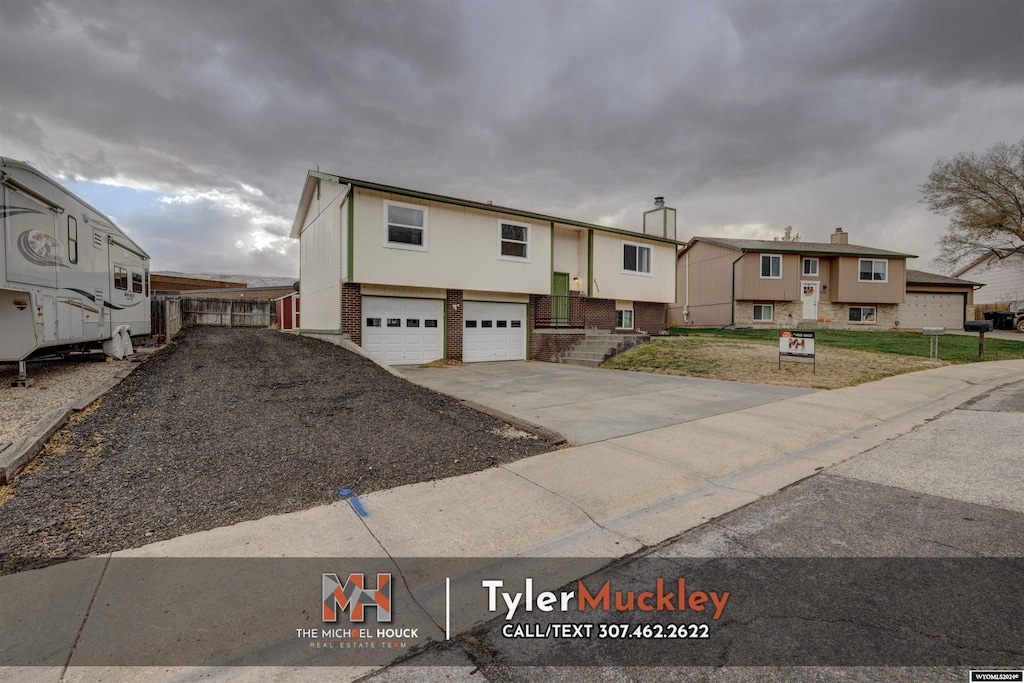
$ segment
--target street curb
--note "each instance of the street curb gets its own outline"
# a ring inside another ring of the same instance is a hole
[[[48,413],[23,437],[0,451],[0,484],[8,483],[26,464],[40,452],[48,439],[63,426],[73,413],[81,412],[128,376],[140,364],[134,361],[130,366],[118,371],[114,377],[91,389],[70,402]]]

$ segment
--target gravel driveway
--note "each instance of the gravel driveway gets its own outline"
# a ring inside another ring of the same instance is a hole
[[[552,449],[547,443],[507,428],[504,423],[392,375],[366,359],[325,342],[265,330],[191,328],[181,341],[154,355],[104,397],[95,409],[77,416],[47,444],[47,450],[0,492],[0,574],[49,565],[91,554],[117,550],[268,515],[304,509],[334,500],[338,489],[352,487],[357,494],[476,471]]]

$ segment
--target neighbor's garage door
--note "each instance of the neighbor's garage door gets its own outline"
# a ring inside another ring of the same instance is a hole
[[[926,327],[942,327],[950,329],[962,329],[965,312],[964,296],[960,294],[914,293],[907,293],[905,303],[901,306],[900,315],[900,327],[916,329]]]
[[[443,320],[444,302],[439,300],[403,298],[368,297],[362,297],[362,347],[385,362],[393,365],[426,363],[443,357]]]
[[[466,301],[464,311],[463,361],[470,362],[510,360],[524,360],[526,356],[526,304],[496,303]]]

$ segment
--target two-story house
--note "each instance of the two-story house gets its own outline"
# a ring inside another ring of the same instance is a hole
[[[911,255],[848,243],[848,234],[840,227],[830,237],[830,243],[821,243],[694,237],[678,256],[677,265],[679,290],[677,300],[669,309],[669,324],[677,326],[714,326],[795,327],[802,322],[827,323],[829,327],[868,328],[876,329],[898,327],[900,308],[906,297],[906,259],[915,257]]]
[[[442,358],[464,362],[527,359],[553,360],[583,338],[584,329],[657,332],[666,326],[666,306],[675,300],[675,254],[681,243],[676,241],[675,211],[660,202],[644,215],[639,230],[622,229],[311,171],[307,175],[290,234],[300,240],[301,332],[330,340],[347,338],[389,364],[419,364]]]

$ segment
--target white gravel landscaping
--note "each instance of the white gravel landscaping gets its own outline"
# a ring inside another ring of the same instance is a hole
[[[114,377],[116,373],[126,367],[126,361],[106,362],[106,356],[101,351],[87,354],[72,354],[60,360],[28,362],[28,376],[34,382],[29,388],[14,388],[9,385],[17,378],[18,364],[0,364],[0,445],[16,441],[34,427],[45,414],[70,402],[91,389]]]

